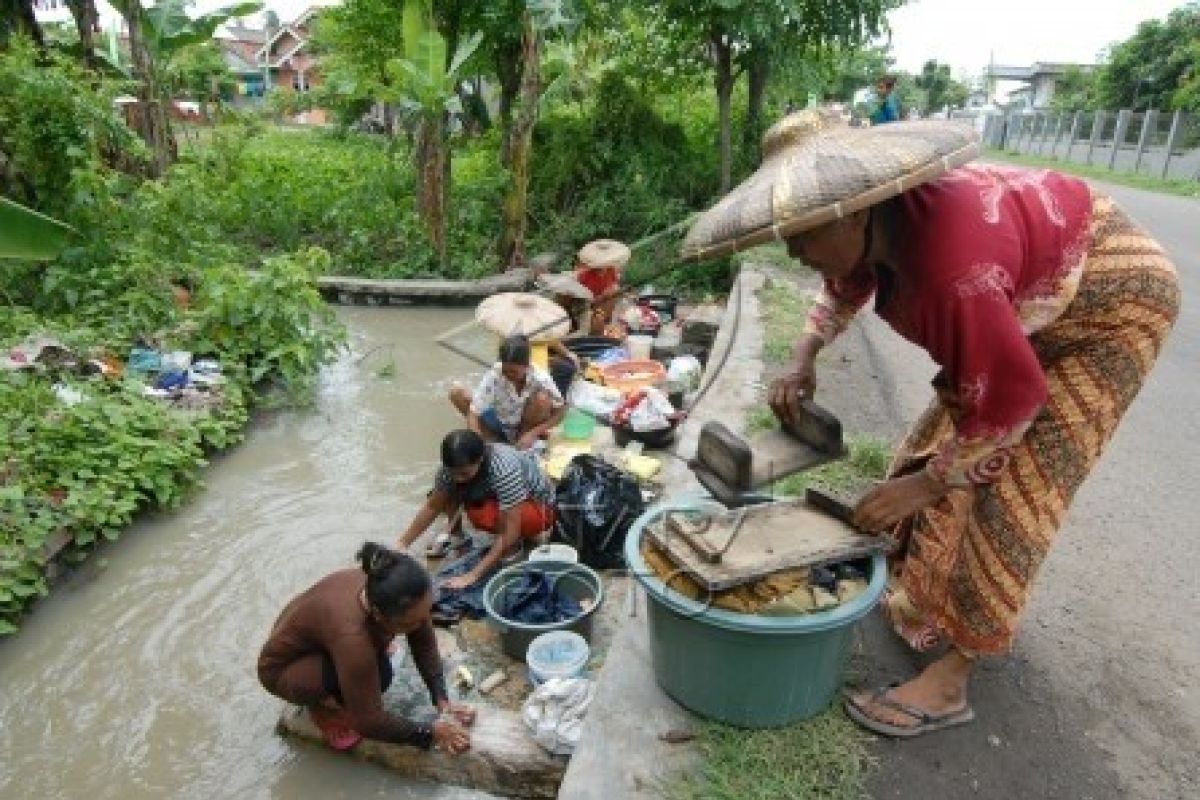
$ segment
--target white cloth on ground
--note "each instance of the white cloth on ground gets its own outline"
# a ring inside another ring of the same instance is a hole
[[[536,689],[525,702],[523,709],[523,717],[536,742],[550,753],[558,755],[570,755],[579,742],[584,720],[595,693],[595,682],[585,678],[551,678]]]

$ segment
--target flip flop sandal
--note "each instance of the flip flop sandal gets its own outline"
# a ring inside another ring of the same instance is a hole
[[[887,697],[887,693],[900,685],[892,684],[872,692],[871,703],[882,705],[892,710],[897,711],[915,720],[916,724],[909,726],[896,725],[877,719],[869,714],[848,695],[845,700],[844,705],[847,714],[851,719],[864,728],[878,734],[895,738],[911,738],[939,730],[969,723],[974,719],[973,709],[968,705],[959,710],[937,715]]]
[[[458,556],[465,555],[471,545],[465,536],[455,537],[448,533],[443,532],[436,535],[433,541],[426,547],[425,554],[428,559],[442,559],[451,555]]]
[[[332,749],[339,751],[349,750],[358,744],[363,738],[361,734],[349,727],[347,715],[343,712],[336,712],[314,709],[310,709],[309,713],[310,717],[321,733],[327,745]]]

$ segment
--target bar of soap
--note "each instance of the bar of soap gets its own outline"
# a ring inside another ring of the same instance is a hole
[[[479,685],[479,691],[483,694],[488,694],[507,680],[508,676],[505,670],[501,669],[493,672],[486,677]]]

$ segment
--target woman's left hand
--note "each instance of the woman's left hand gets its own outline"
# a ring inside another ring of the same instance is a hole
[[[852,524],[864,531],[878,532],[889,528],[934,503],[947,493],[947,488],[927,472],[923,470],[918,472],[889,480],[877,486],[865,495],[856,507]]]
[[[464,727],[470,727],[474,722],[476,718],[476,711],[473,707],[463,704],[453,703],[445,699],[438,702],[438,709],[441,714],[449,717]]]
[[[469,588],[477,582],[478,579],[469,573],[461,576],[453,577],[446,579],[441,585],[442,588],[449,590],[460,591]]]

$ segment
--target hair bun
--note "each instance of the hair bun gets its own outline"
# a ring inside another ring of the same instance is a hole
[[[375,542],[366,542],[357,554],[357,558],[363,571],[370,577],[379,578],[386,576],[396,562],[398,555],[388,548]]]

